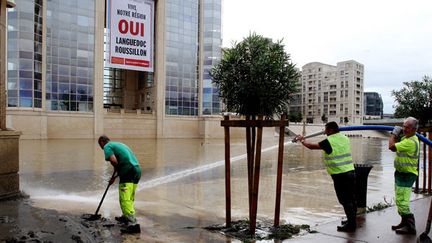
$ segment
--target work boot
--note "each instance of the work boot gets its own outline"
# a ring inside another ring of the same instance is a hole
[[[140,225],[138,224],[133,224],[135,225],[130,225],[125,228],[126,229],[121,229],[121,233],[128,234],[132,234],[139,233],[141,232],[140,227]]]
[[[354,224],[346,223],[341,226],[337,226],[337,231],[343,232],[347,232],[350,233],[355,232],[356,228],[356,225]]]
[[[392,230],[396,230],[402,228],[406,225],[406,220],[405,218],[407,217],[401,216],[401,222],[397,225],[392,225],[391,228]]]
[[[401,228],[396,230],[396,233],[399,234],[405,234],[416,235],[415,219],[413,214],[408,214],[410,215],[406,215],[402,216],[405,217],[405,226],[404,226]]]
[[[123,215],[119,217],[115,217],[115,220],[119,222],[120,223],[124,224],[128,224],[129,221],[127,217]]]
[[[122,224],[128,225],[129,224],[134,224],[136,223],[136,219],[134,215],[130,215],[126,216],[123,215],[119,217],[115,217],[115,220]]]

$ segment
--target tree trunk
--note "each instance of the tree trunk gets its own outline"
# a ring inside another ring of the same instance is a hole
[[[225,126],[224,128],[225,136],[225,183],[226,203],[226,227],[230,227],[231,225],[231,205],[230,174],[230,137],[229,126]],[[223,120],[229,120],[229,116],[225,116]]]
[[[6,7],[3,5],[0,9],[0,65],[0,130],[6,130],[6,42],[7,44],[6,37]],[[6,1],[1,0],[4,5]]]
[[[279,132],[279,136],[278,157],[277,173],[276,184],[276,192],[275,209],[274,222],[274,226],[277,227],[279,226],[280,216],[280,206],[281,196],[282,184],[283,162],[284,144],[285,126],[280,126]],[[282,115],[281,119],[281,123],[284,124],[285,122],[286,116]]]
[[[253,155],[252,150],[253,152],[252,143],[252,137],[251,131],[255,129],[251,127],[246,127],[246,141],[247,161],[248,182],[248,190],[249,210],[249,218],[251,218],[252,214],[252,194],[253,176],[252,178],[253,172],[252,173],[253,166]],[[247,121],[251,119],[251,116],[247,115],[246,118]]]
[[[250,234],[255,234],[256,224],[256,219],[257,213],[259,184],[260,168],[261,155],[262,135],[263,127],[261,127],[263,126],[257,127],[256,150],[255,157],[254,156],[253,174],[252,179],[253,177],[252,200],[252,214],[250,218]],[[259,116],[257,120],[263,120],[263,116]]]

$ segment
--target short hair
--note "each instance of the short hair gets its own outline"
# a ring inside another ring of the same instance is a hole
[[[411,128],[415,128],[415,130],[417,130],[419,125],[419,123],[417,119],[413,117],[408,117],[404,120],[410,123],[411,124]]]
[[[105,135],[101,135],[98,140],[99,145],[101,142],[106,142],[107,143],[111,140]]]
[[[339,127],[337,123],[333,121],[326,123],[325,126],[327,129],[330,129],[336,132],[339,132]]]

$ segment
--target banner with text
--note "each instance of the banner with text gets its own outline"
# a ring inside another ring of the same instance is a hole
[[[153,72],[153,54],[154,2],[150,0],[107,0],[107,43],[108,47],[106,59],[106,65],[110,67],[124,69]]]

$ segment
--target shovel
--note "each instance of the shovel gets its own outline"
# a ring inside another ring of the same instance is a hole
[[[431,227],[432,215],[432,200],[431,200],[428,217],[425,231],[417,238],[417,242],[424,243],[432,243],[432,241],[429,237],[428,235],[430,231]]]
[[[101,218],[101,215],[99,214],[98,213],[101,206],[109,188],[111,184],[109,182],[106,188],[102,198],[99,204],[95,213],[93,214],[85,214],[80,217],[86,220],[93,221],[97,220]],[[114,171],[112,176],[110,180],[110,181],[116,177],[117,177],[116,172],[117,171]]]

